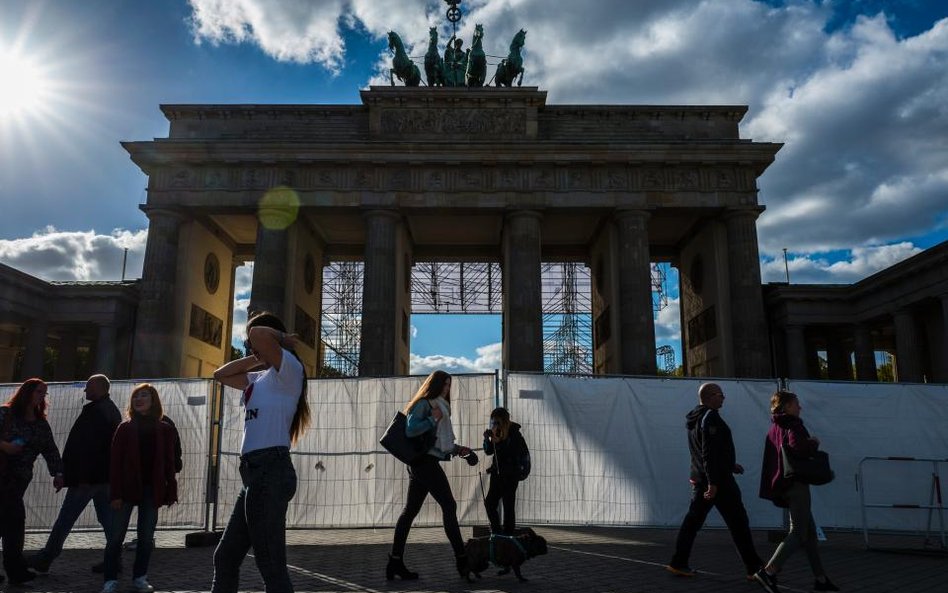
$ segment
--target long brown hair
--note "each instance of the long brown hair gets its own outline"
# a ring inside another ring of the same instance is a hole
[[[157,389],[151,384],[147,383],[143,383],[136,386],[131,393],[127,410],[128,418],[133,418],[136,414],[133,404],[133,400],[138,392],[146,391],[150,394],[151,406],[147,412],[147,416],[160,420],[164,417],[163,412],[163,407]]]
[[[14,394],[3,406],[10,408],[8,413],[12,413],[16,417],[21,418],[25,416],[34,393],[39,386],[46,386],[46,384],[42,379],[36,378],[30,378],[25,381],[19,386]],[[46,419],[47,402],[43,399],[38,405],[34,406],[34,414],[37,419]]]
[[[307,379],[305,371],[305,366],[295,350],[288,350],[300,362],[303,369],[302,386],[294,416],[289,431],[291,443],[295,444],[312,422],[307,397]],[[286,328],[282,321],[274,314],[266,311],[262,311],[253,314],[247,323],[246,328],[248,335],[250,329],[255,326],[268,327],[286,334]]]
[[[414,406],[422,399],[432,399],[440,396],[444,388],[445,383],[451,381],[451,375],[442,370],[435,370],[425,380],[403,410],[406,416]],[[450,399],[449,393],[447,398]]]

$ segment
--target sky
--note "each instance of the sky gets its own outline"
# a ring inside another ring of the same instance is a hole
[[[948,238],[948,3],[941,0],[842,1],[662,0],[464,0],[460,36],[469,41],[475,22],[484,24],[486,53],[502,54],[516,29],[527,29],[524,83],[548,91],[548,103],[627,104],[744,104],[750,109],[741,124],[742,137],[785,145],[759,181],[759,202],[767,207],[758,222],[763,281],[785,281],[783,249],[787,249],[790,278],[793,283],[852,283]],[[168,124],[157,107],[163,103],[359,103],[358,90],[383,81],[389,29],[399,31],[413,55],[422,55],[429,25],[447,28],[443,0],[3,0],[0,4],[0,261],[47,280],[112,280],[121,278],[123,249],[129,249],[127,278],[140,277],[147,221],[137,206],[145,201],[146,179],[118,143],[167,136]],[[412,368],[417,373],[440,367],[452,370],[492,370],[500,365],[500,322],[496,316],[436,318],[412,316]],[[657,315],[656,340],[680,348],[676,275],[669,277],[669,306]],[[241,325],[249,292],[251,267],[243,267],[238,276],[236,324]]]

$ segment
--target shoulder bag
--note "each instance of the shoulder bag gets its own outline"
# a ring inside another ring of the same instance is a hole
[[[821,485],[829,483],[834,479],[835,475],[830,466],[829,457],[825,451],[817,450],[809,454],[801,454],[794,451],[789,447],[787,433],[784,433],[781,445],[781,452],[783,467],[783,475],[786,479],[813,485]]]

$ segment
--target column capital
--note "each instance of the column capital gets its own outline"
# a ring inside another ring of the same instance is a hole
[[[620,209],[616,209],[613,214],[613,219],[617,222],[632,218],[641,221],[648,221],[652,216],[651,211],[642,209],[631,209],[624,208]]]
[[[733,220],[739,220],[745,218],[751,218],[755,221],[765,209],[763,206],[758,206],[751,208],[729,208],[723,211],[720,215],[720,219],[726,223]]]
[[[388,208],[364,208],[361,213],[364,219],[385,218],[389,218],[396,221],[402,221],[402,215],[400,211]]]
[[[541,211],[533,209],[510,209],[505,211],[504,218],[508,220],[515,218],[521,218],[523,217],[532,218],[538,221],[542,221],[543,217],[543,213]]]
[[[138,207],[143,211],[150,221],[153,221],[160,218],[175,220],[180,223],[190,220],[189,216],[180,210],[176,208],[158,206],[154,206],[146,204],[143,204]]]

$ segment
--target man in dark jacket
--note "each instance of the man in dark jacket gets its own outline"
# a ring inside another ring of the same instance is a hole
[[[109,482],[110,453],[113,434],[121,421],[121,414],[110,397],[110,381],[104,374],[90,376],[85,387],[85,397],[88,401],[72,426],[63,451],[64,474],[56,486],[67,486],[67,492],[59,514],[44,548],[29,559],[30,566],[40,572],[48,572],[50,565],[62,551],[64,542],[74,524],[89,503],[93,502],[98,521],[104,529],[106,538],[110,537],[112,512],[110,507]]]
[[[742,502],[741,492],[732,474],[743,474],[744,468],[736,462],[736,455],[730,429],[721,417],[718,411],[723,405],[725,398],[723,391],[716,383],[704,383],[698,389],[699,405],[686,415],[691,462],[690,480],[692,487],[691,502],[688,512],[681,525],[677,539],[675,552],[666,569],[676,575],[689,577],[695,574],[688,564],[691,550],[696,536],[712,507],[716,507],[724,519],[746,568],[748,579],[764,564],[754,548],[747,514]]]

